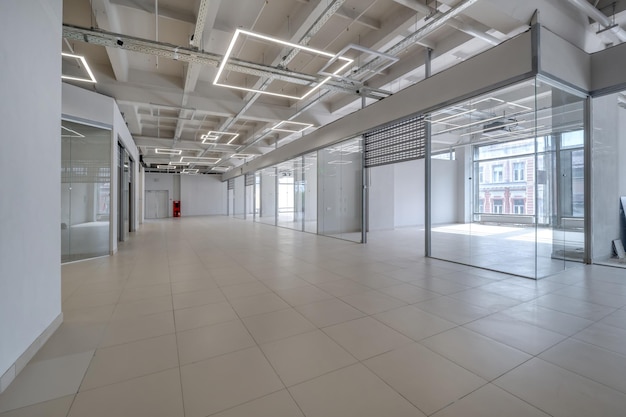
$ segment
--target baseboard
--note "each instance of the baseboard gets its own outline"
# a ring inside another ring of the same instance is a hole
[[[26,350],[9,368],[0,378],[0,393],[2,393],[11,383],[15,378],[48,340],[52,334],[56,331],[63,321],[63,313],[60,313],[51,323],[35,340]]]

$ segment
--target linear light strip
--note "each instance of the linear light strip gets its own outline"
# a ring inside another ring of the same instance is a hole
[[[345,61],[347,62],[332,74],[335,75],[342,71],[354,61],[345,57],[297,44],[289,42],[241,29],[237,29],[218,68],[216,76],[213,82],[213,85],[236,89],[243,91],[258,93],[296,100],[301,100],[305,98],[330,80],[332,76],[326,78],[315,86],[301,97],[290,95],[270,92],[262,90],[236,86],[220,83],[219,79],[234,48],[236,42],[240,34],[244,34],[250,36],[288,46],[293,48],[310,52],[332,58]]]
[[[70,57],[72,58],[79,59],[82,63],[84,67],[90,78],[89,80],[84,78],[73,77],[67,76],[62,75],[61,78],[64,79],[94,83],[97,82],[84,56],[76,55],[62,52],[62,56]]]

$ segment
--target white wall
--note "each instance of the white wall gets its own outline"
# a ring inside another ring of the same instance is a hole
[[[377,167],[370,168],[369,204],[369,231],[414,226],[423,226],[425,222],[424,212],[425,208],[424,159],[420,159]],[[432,159],[432,193],[433,203],[432,220],[433,224],[457,223],[457,204],[463,204],[462,196],[458,195],[457,161],[451,161]]]
[[[593,232],[592,239],[592,259],[596,261],[608,259],[612,254],[612,240],[620,238],[619,197],[626,195],[626,143],[623,138],[626,133],[626,110],[617,106],[617,93],[593,100],[592,163],[592,209]]]
[[[168,218],[173,216],[174,185],[174,178],[175,174],[159,173],[146,173],[145,176],[144,191],[168,191]],[[184,213],[185,208],[184,205],[181,209],[181,214]],[[145,195],[144,197],[144,205],[145,203]],[[182,207],[182,200],[181,205]]]
[[[395,224],[394,201],[395,188],[394,175],[394,169],[395,165],[384,165],[382,166],[370,168],[368,174],[369,183],[367,188],[368,192],[368,231],[393,229]]]
[[[424,166],[424,159],[404,162],[392,165],[394,166],[395,180],[393,185],[394,191],[394,205],[395,227],[419,226],[424,225],[424,207],[425,203],[424,196],[424,185],[425,181]]]
[[[61,315],[60,246],[60,193],[59,187],[61,163],[60,119],[61,111],[61,50],[62,0],[2,0],[0,16],[0,63],[1,68],[0,89],[3,98],[0,102],[4,152],[0,152],[0,178],[3,196],[0,201],[0,391],[5,388],[15,374],[20,371],[29,355],[29,347],[54,323],[60,322]]]
[[[226,183],[221,181],[219,176],[211,175],[186,175],[162,173],[145,173],[144,191],[160,191],[164,190],[168,191],[169,199],[168,206],[168,215],[170,218],[173,214],[172,201],[176,199],[177,191],[180,195],[181,207],[181,216],[222,215],[226,215]]]
[[[226,215],[226,183],[223,183],[218,176],[210,175],[181,175],[181,208],[182,216],[215,215]]]

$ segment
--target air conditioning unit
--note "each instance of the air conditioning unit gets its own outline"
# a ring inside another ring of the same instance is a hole
[[[483,125],[483,133],[487,133],[497,131],[505,131],[509,132],[514,131],[517,126],[517,120],[513,119],[500,119],[502,120],[497,120],[487,124]]]

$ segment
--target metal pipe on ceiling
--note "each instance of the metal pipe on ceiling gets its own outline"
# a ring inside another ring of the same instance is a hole
[[[619,26],[614,24],[610,19],[599,10],[585,0],[568,0],[568,1],[586,15],[606,28],[612,33],[617,36],[618,39],[623,42],[626,41],[626,31]]]

